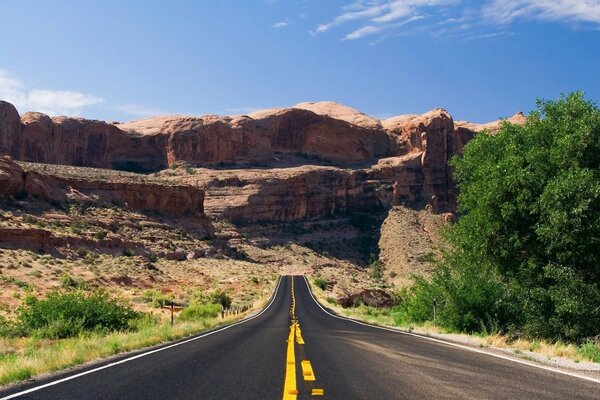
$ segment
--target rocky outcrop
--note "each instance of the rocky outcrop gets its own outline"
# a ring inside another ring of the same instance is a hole
[[[518,112],[509,118],[501,119],[487,123],[481,124],[474,123],[466,121],[455,121],[455,130],[459,132],[463,132],[470,131],[472,134],[481,132],[485,130],[490,133],[494,134],[498,132],[503,122],[507,122],[512,124],[521,125],[525,124],[527,120],[526,116],[522,112]]]
[[[390,307],[394,305],[391,295],[387,292],[381,289],[366,289],[359,292],[337,299],[342,307],[346,308],[364,304],[371,307]]]
[[[21,119],[21,133],[15,141],[16,149],[11,152],[12,156],[19,160],[26,161],[70,165],[131,170],[135,172],[143,172],[166,167],[165,152],[166,142],[165,138],[159,139],[152,135],[144,137],[139,137],[125,133],[114,125],[99,121],[62,117],[51,118],[41,113],[30,112],[23,115]]]
[[[0,156],[0,197],[7,197],[17,195],[22,191],[24,186],[23,175],[23,171],[21,167],[13,161],[11,157],[7,156]]]
[[[58,254],[58,248],[64,247],[72,249],[77,249],[83,247],[89,249],[93,249],[96,253],[113,254],[121,254],[123,249],[129,249],[136,254],[141,255],[148,255],[150,252],[142,246],[134,242],[123,240],[117,237],[98,240],[84,237],[68,236],[58,236],[47,230],[35,228],[20,228],[0,227],[0,248],[21,249],[27,249],[35,251],[44,251]]]
[[[10,154],[14,155],[18,152],[19,148],[18,140],[21,132],[21,121],[17,110],[12,104],[0,100],[0,155],[5,154]]]
[[[456,191],[447,161],[454,155],[461,153],[467,141],[483,129],[493,133],[499,129],[500,121],[481,125],[455,121],[446,110],[436,109],[421,115],[403,115],[381,121],[335,102],[301,103],[293,107],[259,111],[249,115],[188,117],[182,116],[164,116],[120,124],[65,117],[51,118],[41,113],[25,113],[20,120],[17,111],[8,103],[0,102],[0,153],[10,154],[17,160],[127,170],[139,172],[154,171],[182,162],[192,165],[209,167],[218,171],[229,165],[248,169],[258,166],[277,167],[286,159],[296,158],[294,167],[303,164],[332,164],[336,166],[307,170],[291,169],[290,175],[263,169],[257,178],[230,185],[219,179],[219,186],[205,186],[220,202],[219,207],[234,219],[239,218],[286,220],[328,216],[345,210],[378,208],[393,204],[437,202],[441,210],[454,207]],[[164,200],[171,189],[151,190],[138,186],[130,193],[123,187],[112,187],[107,183],[89,183],[103,194],[94,195],[148,209],[158,209],[172,211],[176,208],[191,209],[189,198],[199,195],[184,194],[172,201]],[[60,180],[52,183],[63,192],[69,187],[88,192],[95,192],[87,183]],[[27,183],[30,189],[48,193],[34,184],[36,178],[32,175]],[[513,123],[523,123],[525,119],[522,113],[507,119]],[[233,206],[228,195],[234,194]]]
[[[168,184],[157,182],[142,182],[124,179],[104,179],[85,177],[83,170],[79,177],[71,176],[62,176],[58,174],[37,169],[32,166],[23,169],[10,158],[5,156],[0,158],[0,197],[6,197],[21,193],[61,202],[69,200],[84,201],[103,205],[116,204],[135,210],[150,211],[165,214],[178,215],[203,212],[204,191],[198,187],[187,185]]]

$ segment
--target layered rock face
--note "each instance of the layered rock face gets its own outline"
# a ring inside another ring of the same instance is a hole
[[[202,177],[193,179],[175,178],[207,189],[209,209],[233,219],[282,221],[329,216],[348,211],[367,211],[395,204],[430,203],[431,207],[452,208],[455,202],[456,191],[447,162],[453,155],[461,153],[465,143],[484,128],[493,133],[499,128],[499,121],[482,125],[455,121],[446,110],[438,109],[419,115],[403,115],[381,121],[335,102],[301,103],[291,108],[271,109],[240,116],[206,116],[200,117],[166,116],[119,124],[63,117],[51,118],[41,113],[27,113],[20,117],[12,104],[0,102],[0,154],[10,154],[17,160],[127,170],[140,172],[160,170],[180,162],[211,168],[202,170]],[[89,192],[100,191],[104,197],[111,198],[110,193],[119,193],[119,201],[153,209],[194,209],[189,199],[198,197],[199,193],[187,194],[181,189],[174,200],[164,200],[169,194],[128,184],[130,189],[97,182],[90,184],[62,179],[51,183],[63,194],[69,188]],[[251,168],[261,165],[276,167],[284,157],[295,157],[303,160],[285,169],[262,169],[253,174]],[[223,179],[223,166],[235,167],[232,177]],[[525,116],[517,113],[508,122],[524,123]],[[13,181],[5,170],[0,180]],[[332,166],[299,165],[325,163]],[[30,185],[29,190],[46,192]]]
[[[378,210],[384,207],[384,196],[380,196],[378,183],[368,182],[366,173],[361,170],[352,170],[330,167],[305,166],[296,168],[278,169],[261,172],[256,170],[249,172],[242,171],[236,172],[235,178],[223,179],[215,179],[204,183],[207,193],[206,211],[210,214],[224,216],[235,222],[288,221],[331,217],[348,212],[366,212]]]
[[[24,173],[21,167],[12,161],[14,160],[7,156],[0,156],[0,198],[12,196],[19,194],[24,188]]]
[[[165,214],[178,215],[203,212],[204,190],[191,185],[162,184],[158,182],[140,182],[130,179],[115,178],[111,179],[95,179],[82,176],[76,177],[66,174],[61,176],[57,174],[30,167],[24,169],[9,157],[3,155],[0,159],[0,197],[7,197],[22,193],[60,202],[70,200],[87,201],[101,205],[116,204],[135,210],[150,211]]]

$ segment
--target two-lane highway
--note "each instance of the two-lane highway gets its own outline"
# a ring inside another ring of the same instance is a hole
[[[376,328],[329,315],[314,301],[304,277],[283,277],[271,303],[259,316],[228,328],[131,357],[124,356],[116,365],[105,363],[33,382],[0,392],[0,400],[11,398],[34,399],[304,399],[312,398],[349,399],[600,399],[600,383],[571,376],[412,335]]]

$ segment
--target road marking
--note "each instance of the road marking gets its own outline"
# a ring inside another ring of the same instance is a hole
[[[303,378],[306,381],[315,381],[316,379],[312,366],[309,360],[302,360],[301,363]]]
[[[314,388],[316,389],[312,389],[311,394],[313,396],[323,396],[324,394],[324,389],[318,389]]]
[[[286,363],[286,368],[283,392],[283,400],[296,400],[298,394],[296,378],[296,372],[295,349],[294,344],[296,331],[295,306],[294,283],[294,279],[292,275],[291,280],[291,301],[290,314],[292,321],[287,342]]]
[[[294,342],[295,330],[294,325],[292,324],[288,338],[287,344],[286,367],[283,396],[283,400],[293,400],[297,399],[298,390],[297,389],[296,375],[295,354]]]
[[[253,316],[248,317],[242,320],[210,332],[163,347],[142,353],[96,368],[73,375],[32,388],[3,397],[0,400],[6,400],[11,399],[30,393],[74,379],[93,373],[134,360],[159,352],[192,342],[200,339],[226,330],[250,321],[260,316],[268,310],[274,302],[281,285],[282,277],[280,277],[271,299],[267,306],[259,313]]]
[[[302,345],[306,344],[305,343],[303,339],[300,327],[300,323],[296,322],[295,327],[295,332],[296,340],[297,344]]]
[[[325,309],[316,299],[308,282],[308,278],[304,276],[305,283],[308,289],[309,293],[313,300],[323,312],[334,318],[340,319],[376,329],[384,330],[431,341],[458,348],[465,350],[482,354],[529,366],[536,368],[545,370],[589,381],[600,384],[600,379],[584,376],[554,368],[525,361],[497,354],[492,353],[436,338],[421,335],[392,328],[373,325],[360,321],[354,319],[333,314]]]

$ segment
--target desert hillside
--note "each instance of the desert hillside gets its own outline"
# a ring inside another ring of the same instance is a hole
[[[382,121],[335,102],[308,103],[236,116],[166,116],[122,123],[49,116],[31,111],[20,116],[11,104],[0,101],[0,164],[1,198],[0,239],[3,313],[10,314],[28,292],[44,293],[67,284],[106,288],[134,301],[139,309],[147,309],[146,294],[152,289],[183,303],[197,287],[207,291],[221,289],[233,294],[237,305],[250,301],[282,272],[311,272],[328,280],[333,296],[341,299],[368,287],[406,284],[411,273],[426,274],[437,247],[439,229],[452,218],[456,195],[447,159],[461,152],[464,144],[480,130],[497,131],[499,122],[482,125],[454,121],[448,112],[440,108],[421,115],[402,115]],[[383,277],[373,276],[372,263],[383,263]],[[510,120],[522,123],[521,113]]]

